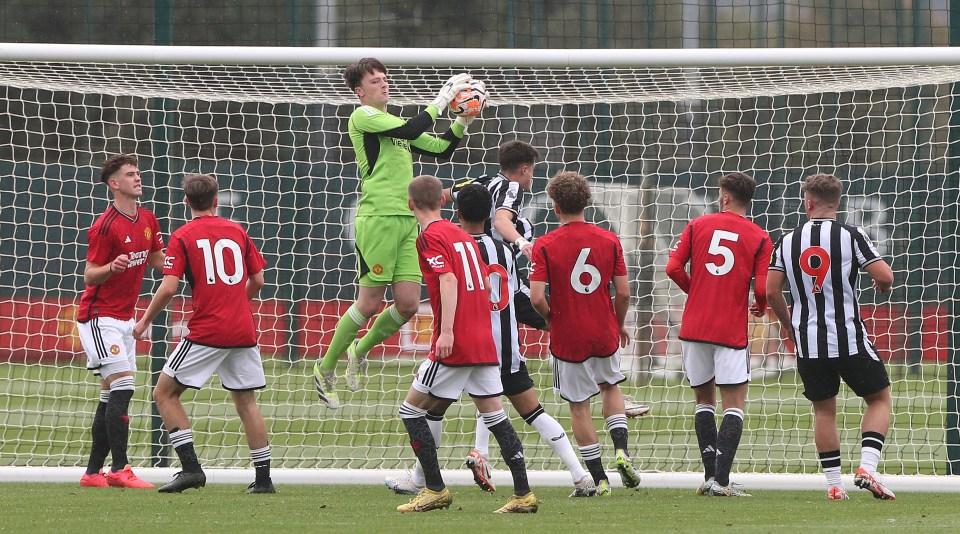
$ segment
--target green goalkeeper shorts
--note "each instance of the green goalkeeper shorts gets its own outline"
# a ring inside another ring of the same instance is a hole
[[[358,275],[360,286],[379,287],[396,282],[407,281],[421,283],[422,277],[416,247],[416,239],[418,235],[418,222],[413,216],[361,216],[355,218],[356,251],[359,268]]]

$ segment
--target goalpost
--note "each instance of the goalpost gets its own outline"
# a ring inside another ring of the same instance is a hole
[[[876,295],[864,281],[861,308],[893,381],[893,419],[880,467],[897,490],[960,491],[960,463],[960,431],[957,416],[957,237],[960,155],[960,49],[541,50],[173,47],[0,44],[0,443],[0,480],[76,480],[85,464],[98,387],[85,365],[73,322],[82,284],[87,229],[107,205],[108,195],[96,178],[101,161],[118,152],[136,153],[144,173],[144,204],[155,211],[167,236],[186,219],[179,188],[185,172],[212,172],[221,183],[220,214],[243,224],[268,258],[267,286],[254,304],[269,383],[258,399],[269,427],[277,482],[373,482],[414,462],[396,411],[428,340],[429,308],[371,356],[370,372],[356,394],[341,390],[342,409],[327,411],[315,398],[311,367],[356,290],[351,223],[359,190],[354,156],[345,132],[347,118],[358,102],[341,81],[342,67],[362,57],[378,57],[390,68],[391,112],[407,118],[418,112],[450,74],[466,70],[487,83],[489,106],[449,163],[415,158],[415,171],[450,180],[496,171],[496,147],[515,138],[532,143],[543,155],[526,208],[538,236],[557,226],[543,192],[547,177],[565,168],[589,177],[595,195],[587,217],[617,232],[624,244],[634,297],[630,318],[636,340],[625,350],[623,391],[652,406],[652,414],[630,422],[632,451],[648,486],[694,487],[701,467],[693,427],[693,395],[682,379],[676,333],[684,297],[663,273],[668,251],[688,220],[714,209],[717,177],[734,169],[752,174],[760,184],[750,214],[775,239],[803,220],[799,184],[811,172],[836,173],[846,184],[840,219],[863,226],[894,269],[897,284],[891,296]],[[809,402],[804,400],[792,353],[769,318],[751,324],[752,377],[743,439],[732,471],[753,487],[822,487]],[[167,342],[141,343],[137,393],[131,406],[130,461],[150,476],[163,479],[176,459],[149,400],[150,387],[168,351],[184,332],[190,301],[178,297],[169,310]],[[249,455],[228,395],[215,382],[185,399],[202,463],[224,481],[249,464]],[[473,445],[474,413],[469,402],[454,404],[445,419],[440,461],[455,483],[471,483],[468,473],[456,471]],[[522,341],[545,408],[569,429],[569,411],[552,390],[544,335],[526,330]],[[570,484],[561,462],[515,417],[535,484]],[[860,401],[845,389],[838,398],[844,473],[852,472],[859,458]],[[149,273],[140,304],[144,308],[158,276]],[[493,451],[499,481],[507,476]],[[443,132],[450,117],[442,117],[434,131]]]

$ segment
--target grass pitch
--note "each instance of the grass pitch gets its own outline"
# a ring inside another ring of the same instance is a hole
[[[397,514],[394,508],[408,499],[379,486],[279,486],[277,495],[245,495],[243,486],[217,485],[173,495],[162,495],[150,490],[80,488],[71,484],[42,484],[10,483],[0,486],[0,532],[22,533],[45,532],[93,533],[116,532],[227,532],[231,533],[320,532],[327,533],[408,532],[417,534],[471,532],[487,533],[523,531],[527,533],[638,532],[919,532],[954,531],[960,522],[960,494],[901,494],[896,501],[877,501],[864,491],[854,490],[849,501],[827,501],[822,491],[763,491],[742,499],[699,497],[691,490],[644,489],[636,491],[617,488],[609,498],[569,499],[569,488],[534,488],[542,503],[538,514],[503,516],[491,513],[509,498],[505,488],[492,496],[471,487],[451,487],[455,499],[451,509],[415,514]]]

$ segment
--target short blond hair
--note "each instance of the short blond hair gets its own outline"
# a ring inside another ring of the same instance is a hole
[[[820,173],[808,176],[802,186],[802,193],[809,194],[822,201],[839,207],[843,186],[841,182],[835,175]]]
[[[408,187],[408,195],[417,209],[430,210],[440,209],[443,201],[443,190],[442,185],[439,179],[430,175],[421,175],[414,178],[410,183]]]

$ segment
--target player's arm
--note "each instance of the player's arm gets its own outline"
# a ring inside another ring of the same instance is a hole
[[[528,259],[532,259],[533,247],[532,243],[522,236],[516,229],[514,221],[516,213],[509,209],[498,209],[495,214],[493,225],[497,232],[503,237],[505,242],[514,244]]]
[[[692,228],[692,224],[688,224],[678,241],[671,252],[669,258],[665,271],[669,278],[671,278],[684,293],[689,293],[691,283],[691,279],[687,273],[685,267],[691,256]]]
[[[781,331],[787,332],[791,341],[794,341],[794,337],[791,318],[789,309],[783,293],[783,286],[786,280],[786,274],[782,271],[773,269],[768,271],[765,284],[766,294],[770,308],[772,309],[781,325]]]
[[[165,254],[163,250],[158,250],[150,253],[147,261],[149,266],[156,270],[161,271],[163,270],[165,258]]]
[[[125,271],[129,265],[129,257],[125,254],[119,254],[112,262],[102,265],[87,260],[84,272],[84,281],[87,285],[94,286],[102,284],[115,273],[121,273]]]
[[[873,280],[873,288],[877,289],[880,293],[885,294],[889,293],[894,279],[892,269],[882,258],[865,266],[865,269]]]
[[[142,339],[143,334],[150,326],[158,314],[165,308],[176,293],[179,285],[180,277],[168,274],[164,276],[160,285],[143,315],[134,327],[133,335],[137,339]]]
[[[265,280],[263,270],[248,277],[245,287],[246,293],[248,300],[253,299],[265,285]]]
[[[685,269],[685,265],[675,258],[671,257],[668,261],[665,271],[669,278],[674,281],[681,290],[685,293],[689,293],[691,280]]]
[[[754,262],[754,302],[750,309],[750,313],[757,317],[764,317],[767,305],[767,290],[766,283],[772,250],[771,244],[769,238],[764,238],[759,249]]]
[[[549,323],[551,311],[546,295],[546,282],[530,280],[530,296],[531,304],[538,313]]]
[[[449,159],[454,151],[459,145],[472,118],[457,117],[448,130],[439,137],[430,134],[424,133],[411,142],[411,152],[422,155],[426,155],[443,160]]]
[[[628,277],[625,275],[616,275],[612,277],[614,289],[614,306],[618,322],[620,334],[620,346],[625,347],[630,340],[630,335],[626,328],[625,323],[626,317],[629,309],[630,295]]]
[[[441,307],[441,316],[440,332],[436,344],[435,356],[440,359],[444,359],[451,354],[454,341],[453,327],[458,301],[457,287],[458,281],[456,275],[451,272],[446,272],[439,275],[439,280]]]

